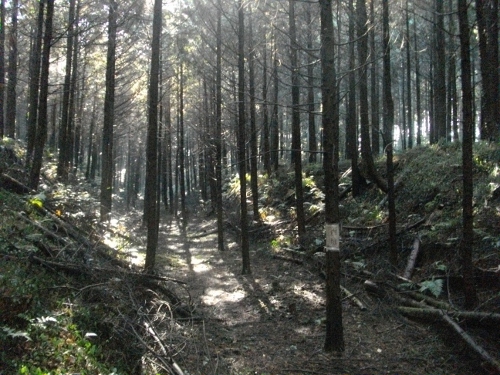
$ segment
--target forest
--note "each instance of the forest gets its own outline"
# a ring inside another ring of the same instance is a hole
[[[500,105],[498,0],[313,0],[25,0],[0,0],[0,346],[0,374],[9,374],[430,374],[500,374],[500,240]]]

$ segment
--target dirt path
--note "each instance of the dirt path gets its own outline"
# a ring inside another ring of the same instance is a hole
[[[458,349],[453,350],[443,343],[443,338],[424,326],[408,321],[377,300],[365,294],[360,283],[345,275],[343,284],[366,303],[368,308],[365,312],[345,300],[343,307],[343,320],[346,351],[341,358],[323,353],[324,333],[324,282],[312,267],[273,259],[267,243],[260,243],[256,237],[251,242],[252,275],[242,277],[239,247],[232,237],[226,238],[226,252],[217,251],[216,224],[212,218],[191,217],[186,228],[174,221],[161,227],[158,262],[167,274],[187,282],[196,310],[202,321],[194,324],[193,328],[203,332],[204,343],[200,343],[199,354],[206,357],[207,368],[189,369],[189,363],[184,363],[190,374],[437,374],[472,374],[477,373],[466,358],[460,358]]]

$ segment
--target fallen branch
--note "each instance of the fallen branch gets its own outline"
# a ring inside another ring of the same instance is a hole
[[[81,264],[67,263],[63,263],[46,260],[36,256],[29,257],[32,262],[42,265],[51,267],[55,269],[66,271],[74,272],[82,274],[93,274],[97,272],[110,274],[127,276],[142,279],[173,282],[183,285],[186,285],[187,283],[183,281],[152,274],[142,273],[129,271],[122,269],[115,269],[95,267],[86,267]]]
[[[462,338],[469,347],[479,355],[482,359],[492,366],[493,369],[498,373],[500,373],[500,362],[490,356],[490,354],[475,342],[473,338],[462,329],[459,324],[454,321],[445,311],[437,309],[423,309],[404,307],[398,307],[398,310],[408,315],[420,317],[426,317],[431,316],[435,318],[440,318]],[[476,314],[478,313],[470,312],[472,314]],[[452,313],[457,316],[456,312]]]
[[[303,262],[302,260],[276,254],[274,254],[273,257],[275,259],[283,260],[286,261],[301,265],[303,264]]]
[[[344,294],[345,294],[347,299],[351,299],[360,309],[361,311],[365,311],[367,309],[366,307],[361,300],[360,300],[353,294],[347,289],[345,287],[341,286],[341,289]]]
[[[421,307],[414,307],[398,306],[397,309],[403,313],[421,319],[429,319],[441,317],[443,313],[449,315],[458,320],[464,320],[497,326],[500,324],[500,314],[494,313],[471,311],[458,311],[460,310],[446,311],[441,309]]]
[[[16,194],[26,194],[35,193],[34,191],[19,181],[12,177],[4,173],[0,173],[0,187],[8,191],[12,192]]]
[[[53,232],[39,224],[37,222],[30,219],[25,215],[18,212],[17,217],[31,225],[39,230],[48,238],[58,243],[63,246],[68,246],[69,242],[64,238],[59,236]]]

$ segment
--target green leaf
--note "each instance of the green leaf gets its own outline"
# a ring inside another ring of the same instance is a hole
[[[441,294],[443,287],[443,281],[442,279],[439,279],[435,280],[428,280],[424,281],[421,283],[420,292],[423,292],[427,290],[431,292],[435,297],[437,297]]]

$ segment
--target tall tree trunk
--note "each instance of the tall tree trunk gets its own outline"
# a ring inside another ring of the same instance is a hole
[[[473,226],[473,132],[474,124],[472,106],[473,99],[471,81],[470,42],[470,30],[468,16],[468,8],[466,0],[458,0],[458,9],[461,61],[462,81],[462,121],[463,131],[462,152],[463,174],[463,194],[462,198],[463,212],[463,232],[460,247],[460,251],[465,291],[465,307],[472,308],[477,305],[477,296],[473,276],[472,255],[474,231]]]
[[[262,125],[263,129],[262,146],[262,153],[263,167],[265,172],[270,176],[272,171],[271,168],[270,141],[270,128],[268,112],[268,92],[267,53],[267,39],[264,34],[265,41],[263,47],[262,66]]]
[[[70,86],[70,97],[68,109],[67,146],[66,144],[67,162],[69,167],[68,172],[74,167],[76,173],[77,162],[76,158],[78,151],[79,144],[75,143],[77,142],[78,131],[77,126],[80,124],[76,121],[80,114],[76,113],[75,109],[78,104],[78,96],[85,92],[83,86],[79,91],[78,76],[79,36],[78,38],[79,32],[78,27],[80,7],[80,0],[77,0],[74,22],[73,35],[74,41],[73,41],[71,77]],[[82,80],[83,83],[86,80]]]
[[[388,0],[382,0],[383,12],[383,44],[382,49],[385,51],[383,59],[383,87],[384,135],[384,145],[387,155],[388,191],[389,231],[390,262],[395,267],[397,263],[396,223],[396,213],[395,208],[394,185],[393,150],[394,105],[392,96],[391,79],[391,58],[389,20],[389,7]]]
[[[158,186],[157,182],[158,150],[158,107],[159,97],[158,93],[159,89],[160,42],[162,23],[162,0],[155,0],[154,4],[153,31],[151,53],[151,67],[149,79],[149,89],[148,122],[146,152],[146,170],[145,193],[144,203],[145,209],[144,213],[147,226],[147,241],[145,265],[146,272],[152,272],[155,265],[155,259],[158,242],[158,225],[159,223],[157,213]]]
[[[416,109],[417,125],[417,129],[416,142],[419,147],[422,143],[422,120],[421,97],[420,66],[420,58],[419,54],[420,54],[417,42],[416,22],[413,23],[414,29],[414,40],[415,50],[414,54],[415,64],[415,78],[416,100]]]
[[[245,58],[244,47],[245,34],[244,29],[244,16],[243,1],[239,0],[238,3],[238,89],[238,142],[238,159],[239,169],[240,191],[240,207],[241,239],[242,263],[242,274],[251,274],[249,246],[247,209],[246,194],[247,189],[246,184],[246,153],[245,146],[246,142],[245,115],[245,80],[244,76],[245,66],[244,62]]]
[[[321,57],[322,79],[322,107],[323,115],[322,119],[323,131],[323,164],[325,183],[325,225],[339,225],[340,219],[338,199],[339,195],[338,185],[339,179],[338,163],[339,155],[339,116],[337,102],[335,59],[335,49],[332,10],[332,0],[319,0],[321,24]],[[326,256],[327,279],[326,284],[326,335],[324,347],[325,351],[329,352],[333,351],[338,352],[344,351],[344,342],[342,316],[342,304],[340,286],[340,254],[339,249],[327,249]]]
[[[178,143],[179,165],[179,181],[181,208],[181,212],[183,223],[186,223],[187,218],[186,214],[186,195],[185,166],[185,142],[184,119],[184,62],[182,61],[183,57],[181,55],[179,78],[179,113],[178,130],[179,134]]]
[[[406,48],[406,83],[407,105],[406,111],[407,111],[408,137],[408,148],[413,148],[414,142],[414,129],[413,122],[412,99],[412,93],[411,70],[411,48],[410,23],[409,6],[407,1],[405,10],[406,22],[406,34],[405,38]]]
[[[450,115],[451,131],[449,135],[456,143],[459,139],[458,126],[458,104],[457,85],[456,62],[456,53],[451,53],[449,60],[448,80],[449,92],[448,103],[450,107]],[[449,6],[449,27],[450,31],[449,44],[449,51],[456,51],[456,45],[455,40],[456,36],[455,17],[456,16],[453,10],[454,0],[449,0],[448,4]]]
[[[164,128],[164,169],[163,196],[165,208],[168,213],[172,213],[172,201],[169,194],[169,190],[172,185],[171,164],[171,134],[170,134],[172,126],[171,123],[171,110],[170,97],[171,91],[168,83],[167,86],[164,101],[164,113],[163,120],[165,125]]]
[[[112,186],[114,166],[113,155],[113,136],[114,114],[115,90],[115,62],[117,23],[117,10],[118,4],[113,0],[109,0],[108,38],[107,49],[106,72],[106,87],[104,103],[104,118],[102,140],[101,173],[100,200],[100,220],[105,221],[109,220],[112,206]]]
[[[85,177],[88,182],[90,179],[90,175],[91,159],[93,156],[93,149],[96,147],[95,142],[95,137],[94,132],[95,134],[96,118],[96,93],[94,93],[92,108],[92,112],[91,116],[89,132],[87,152],[87,163]]]
[[[14,138],[16,134],[16,116],[17,94],[16,90],[17,84],[17,68],[18,50],[17,37],[18,33],[17,29],[18,25],[18,10],[19,4],[18,0],[12,0],[11,27],[9,37],[9,56],[8,77],[5,120],[5,135],[8,137]]]
[[[295,190],[296,206],[297,224],[299,243],[301,243],[305,232],[305,216],[303,204],[304,203],[302,179],[301,137],[300,116],[300,95],[299,78],[298,51],[295,18],[295,0],[289,0],[289,23],[290,45],[291,75],[292,113],[292,161],[294,165],[295,179]]]
[[[256,122],[256,108],[255,85],[255,47],[253,40],[253,28],[252,13],[250,12],[248,17],[249,23],[249,47],[248,45],[249,53],[248,61],[249,69],[249,73],[250,117],[250,165],[251,183],[253,218],[256,222],[260,221],[259,208],[258,179],[258,140]]]
[[[308,52],[307,55],[307,86],[308,128],[308,139],[309,157],[308,159],[310,163],[317,163],[317,154],[316,125],[315,121],[316,117],[315,110],[314,76],[314,58],[311,52],[313,49],[313,27],[317,26],[312,24],[311,11],[310,5],[307,5],[305,13],[307,26],[307,43],[306,47]]]
[[[279,97],[279,79],[278,70],[279,63],[277,41],[276,30],[273,35],[273,104],[271,120],[271,129],[270,133],[271,137],[271,166],[275,173],[278,169],[279,161],[279,153],[278,151],[280,142],[279,141],[279,107],[278,103]]]
[[[74,35],[75,9],[76,0],[70,0],[69,4],[66,53],[66,60],[65,75],[63,87],[62,113],[60,129],[59,130],[59,156],[57,168],[57,175],[60,180],[65,182],[68,180],[68,176],[70,164],[70,119],[73,115],[70,111],[71,83],[71,75],[73,52]]]
[[[435,72],[433,81],[434,87],[434,103],[435,127],[436,141],[447,139],[446,108],[446,50],[444,22],[444,13],[443,0],[435,0],[436,19],[435,32],[435,37],[436,41],[435,46]]]
[[[359,196],[361,192],[362,177],[358,164],[358,130],[356,104],[356,95],[355,42],[355,16],[353,0],[349,0],[349,29],[348,27],[349,41],[348,51],[349,57],[349,67],[348,80],[349,92],[347,98],[346,138],[346,153],[348,158],[351,159],[351,166],[352,170],[351,174],[352,190],[353,197]]]
[[[369,33],[370,39],[371,68],[371,130],[372,153],[375,155],[379,155],[380,151],[380,135],[381,131],[380,126],[379,93],[378,68],[378,60],[376,56],[377,51],[375,41],[375,1],[371,0],[370,3],[370,23],[371,25]]]
[[[41,59],[43,35],[44,13],[45,2],[40,0],[39,4],[37,26],[30,65],[29,103],[27,123],[27,139],[26,162],[26,166],[29,168],[32,159],[36,133],[38,110],[38,106],[40,86],[40,77]]]
[[[218,0],[217,19],[217,39],[216,62],[216,136],[215,134],[216,141],[215,166],[216,188],[217,232],[218,234],[218,250],[223,252],[224,248],[223,208],[222,185],[222,1]]]
[[[40,92],[38,110],[39,110],[38,117],[37,131],[35,139],[33,158],[30,174],[30,187],[34,190],[36,190],[38,186],[43,156],[43,152],[47,136],[48,108],[49,71],[50,61],[50,51],[52,40],[52,31],[54,8],[54,0],[47,0],[45,23],[45,33],[43,39],[43,46],[41,64],[40,87]]]
[[[481,113],[480,132],[482,140],[498,141],[500,138],[500,127],[499,76],[498,65],[499,67],[498,48],[498,0],[476,0],[476,9],[479,39],[480,67],[482,82]]]
[[[358,40],[357,45],[358,49],[359,77],[359,100],[360,122],[361,144],[361,154],[369,176],[377,185],[382,191],[387,192],[387,183],[381,178],[376,169],[371,150],[370,129],[369,118],[367,74],[368,48],[368,33],[367,16],[365,0],[357,0],[357,32]]]
[[[1,26],[0,31],[0,138],[3,138],[4,134],[4,129],[5,125],[4,118],[5,110],[4,112],[5,102],[5,28]],[[5,6],[5,0],[0,0],[0,24],[5,26],[5,15],[6,11]]]

